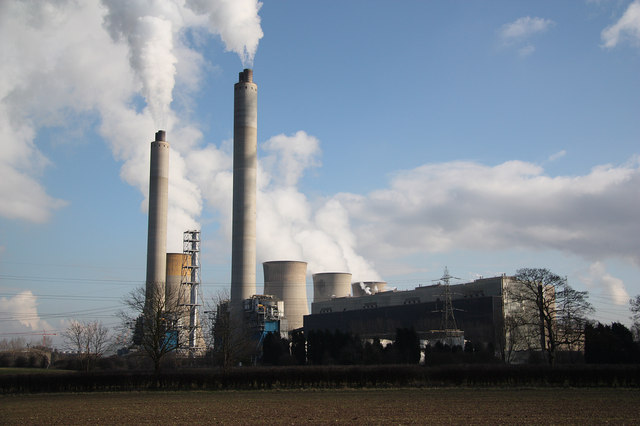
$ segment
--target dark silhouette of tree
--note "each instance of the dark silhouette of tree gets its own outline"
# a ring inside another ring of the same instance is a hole
[[[349,365],[362,363],[362,344],[359,338],[348,333],[344,333],[338,330],[332,332],[327,330],[323,331],[319,330],[312,330],[307,335],[307,359],[309,363],[316,365],[329,365],[334,364]]]
[[[389,363],[385,357],[384,348],[381,343],[379,338],[375,337],[372,341],[367,341],[364,346],[363,351],[363,364],[374,365]]]
[[[306,341],[304,333],[302,330],[295,330],[291,335],[291,353],[295,360],[298,365],[302,365],[306,364],[307,360],[306,345]]]
[[[214,313],[211,335],[213,336],[213,352],[214,362],[226,369],[243,362],[251,361],[252,356],[256,355],[257,340],[252,337],[239,318],[232,318],[229,308],[229,300],[223,296],[219,294]]]
[[[310,364],[316,365],[320,365],[333,362],[330,359],[330,349],[331,345],[330,340],[331,333],[327,330],[324,331],[320,330],[311,330],[307,335],[307,359]]]
[[[638,343],[634,342],[632,333],[627,327],[620,323],[615,322],[610,325],[604,325],[600,323],[596,325],[587,324],[585,328],[585,361],[588,363],[602,363],[609,364],[632,363],[640,362],[640,349]]]
[[[277,333],[269,333],[264,337],[263,344],[262,363],[266,365],[285,365],[290,364],[292,360],[290,352],[289,340],[283,338]]]
[[[420,342],[417,334],[413,328],[398,328],[396,331],[396,337],[393,346],[396,356],[396,362],[406,364],[417,364],[420,359]]]

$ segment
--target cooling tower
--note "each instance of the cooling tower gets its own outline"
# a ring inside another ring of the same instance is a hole
[[[233,160],[233,194],[232,249],[231,298],[231,312],[237,311],[238,316],[242,309],[242,301],[249,298],[256,293],[255,277],[256,265],[256,181],[257,159],[257,86],[253,81],[253,71],[245,68],[239,75],[239,82],[234,85],[234,137]]]
[[[155,135],[155,140],[151,144],[149,194],[148,227],[147,263],[145,305],[146,309],[152,309],[155,304],[163,302],[165,291],[166,263],[167,219],[168,199],[169,157],[169,143],[165,141],[165,131],[159,130]]]
[[[356,282],[352,284],[352,296],[357,297],[374,294],[385,291],[387,283],[383,281],[369,281],[365,282]]]
[[[184,277],[188,280],[186,276],[188,269],[182,267],[190,264],[190,257],[188,254],[180,253],[167,253],[166,258],[166,285],[165,294],[166,306],[170,309],[176,306],[189,304],[189,292],[187,288],[180,288]]]
[[[264,277],[264,295],[272,295],[284,302],[284,313],[289,325],[289,329],[292,330],[303,327],[303,316],[309,314],[306,290],[306,275],[307,263],[300,261],[272,261],[263,263]]]
[[[369,286],[373,292],[374,294],[386,291],[387,282],[381,281],[368,281],[370,282],[365,282],[365,285]]]
[[[329,300],[333,297],[346,297],[350,295],[352,273],[329,272],[327,273],[318,273],[313,275],[314,294],[314,298],[313,302],[317,302]]]

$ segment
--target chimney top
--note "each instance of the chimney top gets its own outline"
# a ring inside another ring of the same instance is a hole
[[[243,71],[239,73],[239,82],[252,83],[253,81],[253,73],[252,69],[244,69]]]
[[[166,132],[164,130],[160,130],[156,132],[155,137],[155,141],[165,141]]]

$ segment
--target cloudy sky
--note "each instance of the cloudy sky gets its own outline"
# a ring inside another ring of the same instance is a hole
[[[567,278],[574,288],[589,291],[600,321],[628,321],[628,298],[640,293],[640,78],[640,0],[441,2],[354,0],[350,2],[223,0],[55,0],[35,2],[4,0],[0,7],[0,339],[28,332],[59,332],[70,319],[97,319],[114,326],[123,295],[145,282],[149,143],[158,129],[165,129],[172,148],[168,251],[182,251],[182,230],[202,229],[202,288],[205,301],[229,287],[233,86],[244,67],[252,67],[259,92],[258,260],[307,260],[310,272],[351,271],[356,280],[382,279],[401,290],[439,279],[445,267],[461,281],[513,272],[522,267],[546,267]]]

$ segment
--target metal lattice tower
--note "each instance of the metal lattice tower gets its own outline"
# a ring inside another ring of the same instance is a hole
[[[189,292],[189,303],[185,304],[189,311],[188,340],[188,346],[190,353],[198,349],[198,338],[201,334],[199,316],[199,307],[201,306],[199,294],[199,286],[201,281],[200,274],[200,230],[188,230],[183,233],[183,252],[185,255],[185,264],[183,264],[182,284],[185,290]]]
[[[447,267],[445,265],[444,273],[442,277],[438,280],[443,282],[443,288],[444,308],[442,312],[441,329],[445,331],[452,330],[457,330],[457,325],[455,320],[454,311],[452,304],[452,294],[450,288],[450,279],[461,279],[450,275]]]

